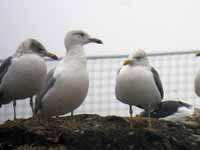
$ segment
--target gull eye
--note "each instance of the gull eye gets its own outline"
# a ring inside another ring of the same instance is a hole
[[[82,33],[78,34],[82,37],[84,37],[84,33]]]
[[[136,57],[134,58],[138,60],[139,60],[143,57],[138,56]]]

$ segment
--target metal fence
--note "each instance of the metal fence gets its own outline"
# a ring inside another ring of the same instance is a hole
[[[111,115],[128,116],[128,106],[116,100],[115,95],[115,85],[116,73],[120,65],[122,60],[128,56],[124,55],[119,55],[117,56],[98,56],[88,57],[88,69],[90,76],[90,86],[88,95],[83,104],[79,108],[75,110],[74,114],[87,113],[97,114],[104,115]],[[195,57],[195,50],[190,50],[192,51],[176,52],[152,53],[148,55],[149,57],[151,65],[155,67],[158,71],[160,75],[164,88],[165,93],[164,100],[181,100],[193,104],[198,108],[200,102],[194,92],[194,78],[198,69],[200,65],[200,60]],[[29,105],[29,101],[25,100],[17,101],[17,118],[26,118],[31,116],[31,110]],[[0,124],[4,121],[9,119],[13,119],[13,109],[12,104],[4,105],[0,109]],[[52,61],[48,61],[49,68],[53,67],[57,63]],[[134,112],[137,113],[141,110],[135,107]]]

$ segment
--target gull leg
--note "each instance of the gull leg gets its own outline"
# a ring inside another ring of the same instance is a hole
[[[151,117],[151,113],[152,112],[148,111],[148,122],[149,128],[152,128]]]
[[[35,116],[38,115],[40,109],[41,111],[42,109],[42,107],[41,100],[40,100],[36,98],[35,99],[35,106],[33,115]]]
[[[151,110],[152,112],[151,105],[150,103],[148,106],[148,111],[147,109],[148,113],[148,123],[150,130],[152,128],[151,115]]]
[[[56,119],[60,118],[59,117],[58,112],[58,107],[57,106],[55,110],[56,110],[55,120]]]
[[[14,114],[14,120],[16,120],[16,100],[13,100],[13,104]]]
[[[33,101],[33,97],[30,97],[30,104],[32,111],[33,115],[34,114]]]
[[[132,126],[132,120],[133,114],[132,105],[129,105],[129,109],[130,117],[130,126],[132,129],[133,124]]]
[[[31,108],[33,112],[33,118],[39,119],[40,117],[39,113],[38,112],[39,108],[37,100],[35,100],[35,107],[33,109]],[[41,108],[40,107],[40,109],[41,109]]]
[[[72,110],[71,115],[72,118],[74,116],[74,112]]]

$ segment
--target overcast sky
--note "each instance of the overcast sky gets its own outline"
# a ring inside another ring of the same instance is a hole
[[[105,45],[96,45],[92,44],[85,47],[88,55],[120,53],[126,53],[136,47],[149,49],[146,51],[171,50],[192,49],[200,48],[200,8],[199,10],[200,0],[0,0],[0,59],[12,54],[18,46],[20,42],[27,38],[35,38],[39,40],[49,49],[61,56],[65,55],[65,51],[63,41],[65,34],[72,29],[82,29],[88,32],[92,36],[102,39]]]

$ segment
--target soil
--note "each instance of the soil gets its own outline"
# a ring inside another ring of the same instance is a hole
[[[155,119],[151,119],[152,125],[151,129],[148,125],[148,118],[135,117],[131,119],[126,117],[110,116],[103,117],[98,115],[86,114],[57,118],[53,118],[49,120],[40,120],[35,118],[23,119],[19,119],[5,122],[4,124],[0,125],[0,150],[200,150],[200,111],[193,116],[194,117],[187,118],[182,122],[176,123]],[[130,127],[130,120],[132,123],[132,127]]]

